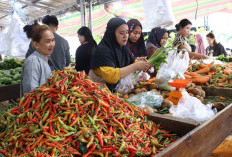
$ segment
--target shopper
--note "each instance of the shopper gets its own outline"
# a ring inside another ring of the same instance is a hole
[[[43,18],[42,23],[48,25],[52,31],[54,35],[55,39],[56,45],[54,49],[54,53],[52,53],[51,58],[51,59],[55,66],[55,70],[62,70],[64,67],[69,66],[70,62],[70,58],[69,45],[67,41],[63,37],[59,36],[56,32],[58,28],[58,23],[59,25],[58,19],[54,16],[53,16],[48,15]],[[26,58],[33,53],[35,49],[33,49],[29,48],[28,52],[26,54]]]
[[[198,59],[205,59],[209,58],[208,56],[200,54],[198,54],[194,52],[193,53],[191,47],[187,42],[187,37],[189,36],[192,24],[188,19],[183,19],[177,24],[176,25],[176,30],[179,32],[177,32],[174,40],[173,41],[173,47],[178,46],[177,48],[180,49],[184,49],[189,53],[189,57],[191,58]]]
[[[206,49],[206,52],[208,56],[218,56],[222,54],[224,54],[224,56],[227,56],[227,54],[224,47],[219,43],[216,42],[215,35],[211,32],[207,34],[206,37],[209,45]]]
[[[49,55],[51,55],[55,46],[55,41],[53,33],[47,25],[35,25],[33,29],[31,35],[32,43],[36,50],[25,60],[22,70],[22,75],[20,91],[20,95],[21,97],[26,93],[30,92],[30,91],[35,89],[45,83],[48,77],[50,77],[51,73],[51,69],[48,62],[49,62]]]
[[[128,34],[129,32],[129,38],[127,44],[128,47],[131,54],[135,59],[139,57],[147,57],[147,52],[146,52],[144,39],[142,31],[142,26],[140,22],[136,19],[132,19],[128,21],[127,24],[129,28]]]
[[[199,54],[201,54],[205,55],[206,54],[205,49],[205,48],[202,36],[200,35],[202,34],[196,34],[195,37],[196,48],[196,52]]]
[[[88,74],[90,69],[91,60],[93,53],[93,52],[97,46],[97,45],[94,39],[93,38],[91,31],[88,27],[83,26],[83,27],[80,28],[77,33],[78,35],[79,40],[81,44],[77,49],[76,52],[75,63],[75,67],[77,71],[82,71],[84,70],[86,74]]]
[[[97,82],[106,83],[109,89],[113,91],[117,84],[120,79],[125,77],[131,73],[137,70],[144,70],[144,71],[148,70],[151,66],[147,61],[143,61],[139,59],[138,61],[134,63],[134,60],[129,51],[126,45],[128,40],[128,25],[123,19],[119,18],[112,18],[107,24],[107,28],[102,40],[95,50],[91,63],[90,77]]]
[[[154,52],[159,48],[165,44],[168,38],[169,34],[169,33],[166,29],[158,27],[154,28],[153,28],[150,33],[146,44],[146,49],[148,53],[148,57],[151,57]]]

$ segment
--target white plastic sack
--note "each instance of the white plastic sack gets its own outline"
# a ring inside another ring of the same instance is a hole
[[[11,17],[11,21],[10,22],[0,34],[0,54],[3,54],[12,57],[24,57],[28,49],[30,41],[27,37],[25,33],[23,31],[23,27],[24,25],[17,14],[18,13],[14,13]]]
[[[190,96],[185,90],[182,94],[183,95],[180,99],[177,106],[172,106],[169,110],[170,114],[171,112],[173,116],[176,117],[187,119],[192,119],[199,122],[203,122],[208,120],[214,116],[215,114],[211,107],[213,106],[211,105],[206,105],[202,104],[200,100],[195,97]]]
[[[171,2],[168,0],[142,0],[142,5],[143,3],[145,17],[146,23],[146,27],[150,28],[151,29],[155,27],[168,27],[173,25],[174,23],[174,19],[173,12],[171,6]]]
[[[143,92],[129,98],[128,101],[143,108],[147,105],[154,108],[158,108],[161,107],[161,104],[163,100],[163,96],[158,94],[157,93],[152,91],[147,91],[149,92]]]
[[[159,89],[164,90],[169,90],[167,91],[174,90],[175,88],[170,86],[168,82],[172,80],[173,79],[185,79],[184,74],[188,68],[189,64],[189,55],[186,51],[183,55],[182,52],[177,53],[176,50],[172,50],[174,51],[169,52],[167,59],[167,63],[162,63],[160,67],[160,69],[157,74],[156,77],[157,84]]]
[[[150,77],[150,75],[142,71],[136,76],[135,76],[137,72],[129,74],[129,75],[121,79],[119,83],[117,85],[115,89],[118,92],[122,94],[126,94],[131,92],[134,88],[134,84],[135,84],[140,80],[148,80]]]

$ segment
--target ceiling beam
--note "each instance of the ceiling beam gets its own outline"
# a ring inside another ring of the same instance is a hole
[[[35,5],[36,1],[35,3],[27,2],[21,0],[17,0],[17,2],[24,4],[28,6],[32,6],[43,9],[47,10],[51,9],[55,9],[52,7],[48,7],[36,4]]]

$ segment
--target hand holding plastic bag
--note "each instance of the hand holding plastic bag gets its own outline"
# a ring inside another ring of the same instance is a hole
[[[122,94],[126,94],[131,92],[134,88],[134,84],[135,84],[140,80],[148,80],[150,78],[149,74],[148,74],[145,72],[141,71],[137,76],[137,71],[136,73],[132,73],[125,77],[121,79],[119,83],[117,85],[115,89],[118,92]]]
[[[188,68],[189,64],[189,55],[186,51],[184,54],[181,52],[177,53],[176,50],[172,50],[174,51],[169,52],[167,59],[167,63],[162,63],[156,77],[157,79],[158,88],[162,90],[174,90],[175,88],[170,86],[168,82],[172,80],[173,79],[185,79],[184,75],[183,75]]]
[[[178,105],[176,106],[172,106],[169,111],[175,117],[177,117],[187,119],[191,119],[195,120],[199,122],[203,122],[208,120],[214,116],[215,114],[213,110],[211,109],[211,105],[206,105],[202,104],[200,100],[195,97],[190,96],[185,90],[182,94],[183,95],[179,101]]]

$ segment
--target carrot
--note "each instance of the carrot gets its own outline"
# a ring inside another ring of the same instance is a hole
[[[206,64],[200,64],[199,66],[201,69],[209,66]]]
[[[220,97],[219,99],[224,101],[228,100],[224,97]]]
[[[188,71],[187,70],[184,74],[190,75],[190,72]]]
[[[205,67],[205,68],[199,70],[194,73],[196,73],[200,74],[203,73],[207,73],[211,70],[210,69],[209,67]]]
[[[201,75],[195,72],[193,72],[188,74],[191,76],[199,76]]]
[[[184,74],[184,76],[186,79],[190,79],[194,77],[191,76],[186,74]]]
[[[206,76],[201,76],[203,77],[197,77],[190,79],[188,80],[190,80],[194,83],[206,84],[205,83],[210,79]]]
[[[232,70],[231,70],[227,68],[225,68],[223,72],[225,73],[223,74],[228,74],[226,75],[231,74],[232,74]]]

